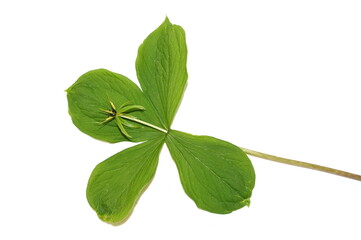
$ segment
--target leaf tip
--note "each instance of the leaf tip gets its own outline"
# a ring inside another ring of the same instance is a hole
[[[70,87],[64,90],[66,93],[69,93],[72,87]]]
[[[173,25],[170,20],[168,16],[166,15],[165,19],[162,24],[164,26],[168,26]]]
[[[241,203],[245,205],[244,206],[250,207],[251,200],[249,199],[251,198],[246,198],[248,199],[244,199]]]
[[[103,214],[97,213],[98,218],[102,221],[108,224],[115,226],[119,226],[125,223],[130,217],[132,213],[131,211],[127,216],[123,217],[121,217],[111,214]]]

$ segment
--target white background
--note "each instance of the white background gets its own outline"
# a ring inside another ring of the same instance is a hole
[[[82,74],[90,69],[103,68],[123,74],[137,82],[134,64],[138,47],[147,35],[162,23],[166,15],[174,23],[182,26],[187,32],[189,84],[172,128],[195,134],[205,134],[229,141],[237,145],[272,154],[320,164],[361,174],[361,139],[361,86],[361,5],[359,1],[276,1],[155,1],[64,1],[0,1],[0,68],[1,92],[0,211],[0,239],[360,239],[361,182],[318,172],[280,164],[251,157],[257,174],[257,179],[250,208],[244,208],[228,215],[212,214],[198,209],[182,190],[176,168],[166,148],[162,152],[156,176],[152,184],[141,198],[131,218],[123,225],[116,227],[101,222],[86,201],[85,192],[88,177],[96,164],[132,144],[128,143],[109,144],[95,140],[82,133],[73,125],[67,112],[66,89]]]

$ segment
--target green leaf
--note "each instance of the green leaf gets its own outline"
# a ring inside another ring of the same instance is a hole
[[[125,221],[130,215],[141,194],[144,192],[151,182],[154,176],[158,162],[159,153],[163,145],[164,139],[158,139],[149,141],[137,145],[122,151],[114,155],[96,166],[90,177],[87,188],[87,198],[90,205],[96,212],[101,220],[114,224],[119,224]]]
[[[143,111],[146,109],[142,106],[138,105],[129,105],[127,106],[122,107],[118,110],[120,111],[118,112],[125,113],[136,111]]]
[[[123,125],[123,123],[121,119],[119,118],[121,117],[115,116],[115,120],[118,127],[122,134],[128,138],[129,139],[133,138],[128,134]]]
[[[239,148],[232,144],[212,137],[204,136],[197,136],[177,131],[171,130],[167,136],[166,143],[177,166],[180,176],[181,182],[186,193],[196,204],[201,209],[211,212],[225,214],[249,205],[252,192],[255,182],[255,175],[253,167],[247,155]]]
[[[186,68],[187,50],[184,30],[179,26],[171,24],[167,17],[166,20],[153,32],[147,37],[139,48],[136,64],[137,75],[142,88],[146,96],[151,100],[164,124],[163,127],[169,129],[176,113],[185,89],[188,77]]]
[[[132,112],[134,116],[153,124],[159,126],[161,123],[157,114],[152,105],[138,87],[137,85],[127,78],[123,76],[104,69],[98,69],[86,73],[79,78],[67,91],[69,114],[71,115],[73,123],[83,132],[97,139],[113,143],[123,141],[129,141],[129,138],[122,133],[118,127],[115,120],[111,118],[104,122],[110,115],[103,110],[113,111],[115,107],[130,103],[143,106],[145,109],[144,111]],[[161,136],[161,132],[143,125],[137,124],[140,128],[127,129],[132,141],[137,142],[152,139]]]

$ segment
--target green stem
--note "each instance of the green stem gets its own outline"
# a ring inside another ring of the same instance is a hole
[[[154,125],[147,122],[145,122],[134,117],[129,116],[125,115],[119,115],[119,117],[121,117],[125,119],[133,121],[138,123],[152,128],[165,133],[169,133],[168,132],[167,130]]]
[[[244,152],[248,154],[256,157],[265,159],[280,163],[296,166],[311,169],[328,173],[348,178],[356,180],[361,181],[361,176],[359,175],[343,171],[327,167],[309,163],[279,157],[259,152],[244,148],[241,148]]]
[[[296,166],[311,169],[328,173],[356,180],[361,181],[361,175],[354,174],[352,173],[339,170],[323,166],[304,162],[275,156],[240,147],[246,154],[265,159],[280,163]],[[152,128],[162,132],[164,133],[168,133],[168,131],[155,125],[149,123],[128,115],[119,114],[118,116],[125,119],[133,121],[138,123]]]

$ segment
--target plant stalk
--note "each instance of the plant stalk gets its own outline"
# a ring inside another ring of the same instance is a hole
[[[352,173],[339,170],[319,165],[303,162],[285,158],[283,158],[267,154],[259,152],[244,148],[240,147],[246,154],[265,159],[280,163],[296,166],[311,169],[328,173],[360,181],[361,181],[361,175],[354,174]]]
[[[273,161],[276,162],[290,165],[300,167],[311,169],[323,172],[340,176],[352,179],[359,181],[361,181],[361,175],[359,175],[352,173],[319,165],[290,159],[279,157],[272,155],[259,152],[245,148],[240,147],[246,154],[260,158]],[[131,116],[123,115],[119,115],[119,117],[136,122],[143,125],[147,126],[162,132],[164,133],[168,133],[168,131],[167,130],[154,125],[136,118]]]
[[[132,117],[125,115],[119,115],[119,117],[121,117],[125,119],[133,121],[138,123],[152,128],[165,133],[169,133],[168,132],[167,130],[154,125],[147,122],[145,122],[141,120],[134,117]]]

